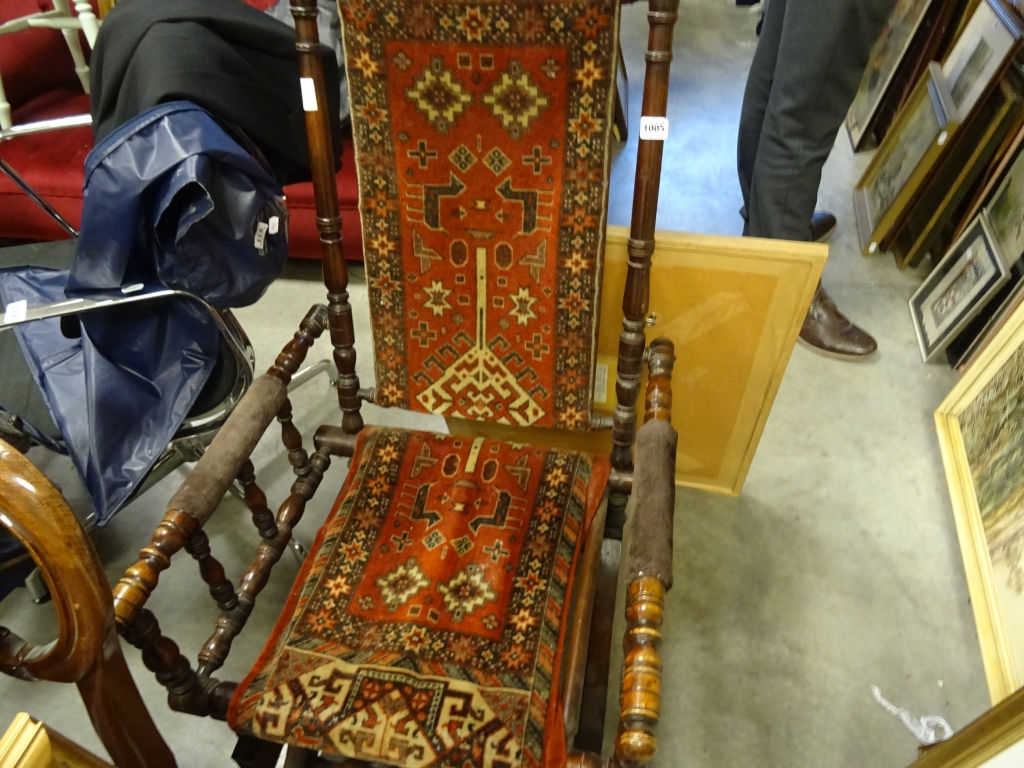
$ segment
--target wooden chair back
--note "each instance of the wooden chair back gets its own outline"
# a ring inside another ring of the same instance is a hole
[[[116,630],[111,589],[94,548],[57,488],[21,454],[0,440],[0,522],[20,540],[39,567],[49,589],[57,615],[59,630],[57,640],[40,648],[0,626],[0,670],[21,679],[76,683],[97,733],[119,768],[174,768],[175,760],[156,728],[135,685],[122,654]]]

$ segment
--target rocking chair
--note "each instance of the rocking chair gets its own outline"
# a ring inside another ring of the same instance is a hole
[[[613,611],[627,501],[632,508],[619,723],[611,766],[645,766],[655,752],[661,665],[658,649],[665,591],[670,587],[675,433],[668,421],[673,348],[666,338],[646,344],[645,329],[663,141],[640,138],[610,459],[548,447],[362,425],[361,400],[518,427],[601,428],[591,411],[617,44],[618,7],[614,0],[421,4],[382,0],[341,0],[351,92],[377,374],[375,388],[359,388],[323,77],[317,52],[316,0],[293,0],[328,303],[313,307],[269,371],[254,383],[176,494],[148,546],[113,591],[117,626],[166,688],[172,710],[227,720],[239,736],[233,757],[240,766],[274,766],[285,743],[288,766],[328,765],[331,757],[400,766],[600,766]],[[256,666],[240,685],[214,678],[328,467],[336,457],[349,458],[348,476]],[[222,614],[193,669],[144,605],[173,555],[183,548],[193,556]],[[313,343],[327,329],[334,349],[342,426],[321,425],[308,455],[292,419],[286,388]],[[263,542],[236,589],[211,553],[203,526],[237,478]],[[664,117],[676,0],[651,0],[643,114]],[[254,479],[248,457],[276,415],[297,480],[275,516]],[[643,427],[636,429],[641,370],[650,366]],[[139,759],[120,768],[167,764]]]

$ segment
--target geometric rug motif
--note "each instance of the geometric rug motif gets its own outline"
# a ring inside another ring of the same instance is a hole
[[[617,3],[600,0],[577,2],[410,3],[393,0],[341,0],[341,5],[375,353],[377,404],[511,425],[589,429],[607,203],[618,24]]]
[[[608,460],[576,452],[373,426],[362,431],[347,480],[300,573],[284,611],[253,670],[236,691],[227,717],[234,730],[269,740],[405,768],[456,765],[466,768],[508,768],[543,765],[566,748],[557,691],[574,567],[585,532],[602,496],[608,474]]]

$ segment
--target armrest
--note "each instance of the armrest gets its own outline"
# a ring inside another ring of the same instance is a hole
[[[630,544],[627,557],[627,582],[625,653],[622,675],[619,726],[612,763],[617,768],[640,768],[647,765],[656,750],[655,730],[660,718],[661,661],[659,651],[665,594],[672,584],[672,541],[675,500],[675,464],[677,435],[669,420],[671,401],[671,374],[674,357],[672,343],[665,338],[652,341],[648,354],[649,376],[646,398],[645,424],[639,429],[636,437]]]

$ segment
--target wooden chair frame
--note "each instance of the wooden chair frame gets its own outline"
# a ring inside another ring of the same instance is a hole
[[[361,388],[355,370],[355,340],[337,199],[324,79],[319,51],[316,0],[292,0],[301,77],[312,80],[319,108],[306,114],[328,304],[314,306],[268,372],[254,383],[168,505],[166,515],[134,564],[113,590],[117,630],[142,652],[143,662],[167,689],[169,706],[176,711],[224,719],[237,684],[214,678],[246,622],[273,566],[289,544],[294,528],[334,457],[352,457],[363,422],[359,407],[373,392]],[[674,491],[675,433],[669,422],[674,354],[671,341],[657,338],[648,347],[645,334],[663,141],[640,139],[618,360],[610,478],[605,499],[590,529],[581,556],[577,605],[567,630],[563,695],[569,766],[600,766],[613,617],[627,502],[633,497],[631,544],[627,557],[626,627],[618,731],[609,765],[631,768],[648,764],[656,748],[655,730],[660,714],[660,630],[665,593],[671,584],[671,550]],[[144,606],[174,554],[184,549],[198,562],[200,573],[222,613],[194,669]],[[315,431],[313,455],[308,454],[292,418],[286,389],[312,345],[327,330],[334,349],[341,427],[325,425]],[[262,541],[236,589],[212,554],[203,526],[237,479]],[[679,0],[650,0],[648,18],[650,25],[642,115],[665,116],[673,35]],[[290,494],[275,516],[257,483],[249,456],[275,417],[281,424],[283,442],[296,475]],[[274,766],[282,747],[243,736],[235,750],[235,761],[244,766]],[[650,367],[643,426],[637,429],[641,373],[645,363]],[[289,748],[288,767],[317,765],[313,752]]]

